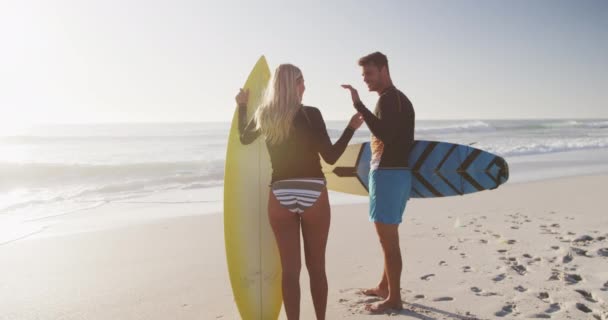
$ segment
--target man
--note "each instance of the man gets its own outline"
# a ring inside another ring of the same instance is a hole
[[[402,310],[402,303],[400,291],[400,282],[402,267],[402,259],[400,250],[398,229],[410,194],[412,178],[408,165],[409,153],[414,141],[415,114],[412,104],[406,96],[393,85],[390,75],[387,57],[378,51],[360,59],[359,64],[362,68],[363,79],[370,91],[376,92],[380,95],[373,114],[361,101],[356,89],[349,85],[341,86],[349,90],[356,110],[360,113],[371,132],[371,148],[372,154],[370,166],[369,185],[370,204],[369,219],[374,222],[384,255],[384,271],[380,282],[377,287],[362,291],[366,295],[382,297],[384,300],[376,304],[366,306],[367,310],[376,313],[384,312],[388,309]]]

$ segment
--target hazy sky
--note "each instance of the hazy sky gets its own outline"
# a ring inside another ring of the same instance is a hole
[[[360,56],[378,50],[387,54],[394,82],[413,102],[418,119],[608,118],[608,105],[605,95],[608,90],[608,1],[365,1],[199,1],[102,0],[96,1],[0,0],[0,126],[27,122],[223,121],[229,121],[235,108],[234,96],[259,56],[265,54],[273,70],[279,63],[290,62],[302,67],[307,85],[305,104],[320,107],[326,119],[347,119],[353,111],[348,94],[338,85],[349,82],[359,89],[366,104],[372,108],[378,96],[366,92],[356,61]]]

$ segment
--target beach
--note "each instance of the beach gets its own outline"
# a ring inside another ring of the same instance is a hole
[[[157,124],[110,124],[41,126],[0,136],[0,319],[240,319],[232,294],[225,256],[223,224],[223,184],[226,141],[229,123],[165,123]],[[523,120],[417,121],[416,139],[469,144],[505,157],[510,167],[510,181],[497,189],[459,197],[410,200],[400,232],[404,269],[402,276],[404,309],[398,316],[405,319],[497,319],[501,318],[606,319],[608,295],[607,219],[604,202],[604,185],[608,180],[608,121],[597,120]],[[327,255],[329,290],[327,319],[377,319],[390,315],[368,315],[363,311],[366,304],[377,300],[359,295],[361,289],[377,285],[382,271],[382,255],[376,234],[367,217],[368,198],[331,192],[332,218]],[[308,284],[308,276],[304,267],[301,274],[302,319],[315,319]],[[345,125],[344,121],[328,121],[329,137],[337,140]],[[369,130],[362,128],[354,137],[351,144],[369,140]]]
[[[358,290],[378,284],[382,260],[379,244],[372,225],[367,221],[367,203],[332,205],[332,222],[327,254],[327,271],[329,282],[328,319],[375,319],[393,316],[404,319],[487,319],[510,318],[606,319],[608,315],[608,220],[604,203],[607,175],[597,175],[549,179],[541,181],[509,184],[498,189],[460,197],[410,201],[400,233],[404,265],[402,280],[404,309],[400,314],[368,315],[363,309],[366,304],[377,300],[359,295]],[[157,200],[117,202],[76,213],[46,218],[45,228],[23,239],[7,242],[0,246],[0,319],[239,319],[229,283],[224,250],[222,216],[220,212],[200,214],[200,204],[185,201],[201,190],[156,194]],[[314,312],[309,292],[305,267],[301,273],[302,295],[302,319],[314,319]],[[148,219],[132,218],[145,215]]]
[[[324,259],[329,291],[325,319],[479,320],[528,319],[608,320],[608,128],[608,109],[605,92],[608,85],[608,1],[160,1],[33,1],[0,1],[0,33],[5,50],[0,51],[0,303],[0,320],[239,320],[288,320],[281,301],[282,278],[293,279],[285,254],[281,262],[274,235],[293,241],[286,216],[273,217],[274,231],[267,222],[267,200],[274,196],[281,207],[309,215],[305,222],[325,224],[323,217],[306,212],[324,191],[319,178],[326,177],[332,220]],[[378,292],[385,259],[378,231],[387,250],[395,246],[394,233],[369,221],[370,199],[376,215],[390,214],[404,195],[396,172],[369,172],[372,168],[412,170],[412,188],[398,236],[404,268],[400,279],[402,307],[362,293]],[[317,319],[310,288],[323,301],[326,285],[321,281],[310,283],[303,244],[314,261],[325,238],[325,225],[310,237],[311,224],[303,223],[300,320]],[[280,242],[283,251],[295,252],[295,247]],[[371,315],[389,305],[399,309]],[[313,272],[313,279],[324,279],[322,272]],[[307,264],[318,271],[318,263]]]

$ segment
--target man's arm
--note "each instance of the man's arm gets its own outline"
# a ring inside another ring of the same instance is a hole
[[[381,140],[384,144],[390,144],[397,138],[401,123],[399,114],[400,110],[400,101],[397,93],[391,93],[381,96],[378,102],[377,115],[373,113],[360,101],[355,102],[354,105],[357,110],[363,117],[372,134]]]

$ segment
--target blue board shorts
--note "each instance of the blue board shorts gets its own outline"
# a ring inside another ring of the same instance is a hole
[[[401,224],[406,204],[410,197],[412,182],[412,174],[410,169],[402,168],[378,168],[370,171],[369,176],[369,191],[370,201],[369,220],[372,222],[378,222],[386,224]]]

